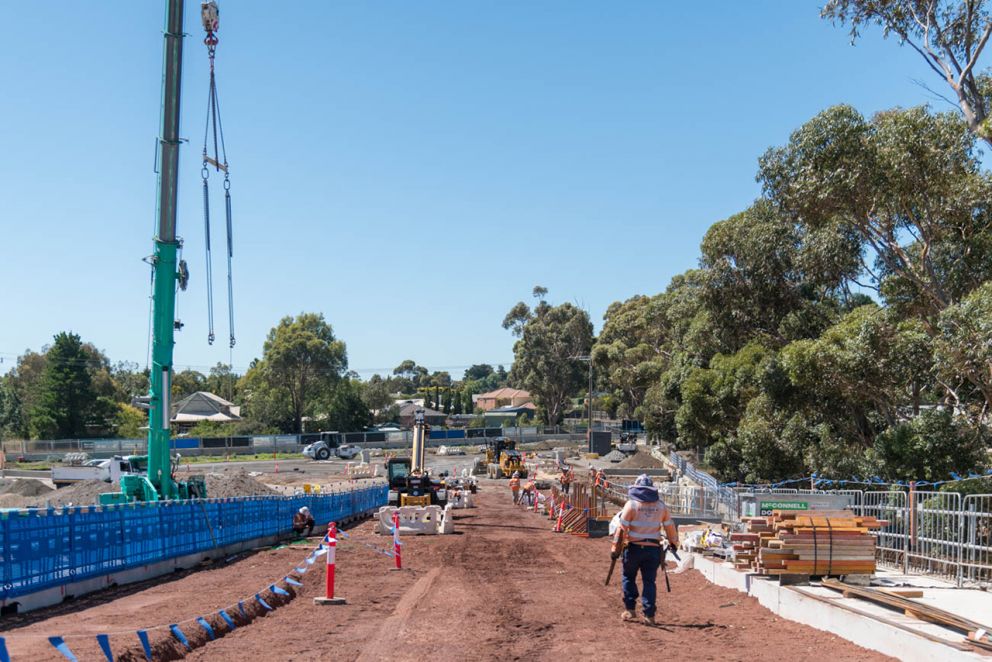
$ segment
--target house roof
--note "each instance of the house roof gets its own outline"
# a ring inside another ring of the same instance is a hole
[[[536,412],[537,407],[533,403],[529,402],[515,406],[505,406],[493,409],[485,412],[485,415],[515,414]]]
[[[398,414],[402,417],[413,416],[416,410],[423,409],[425,417],[444,417],[447,415],[442,412],[428,408],[424,408],[421,406],[414,403],[408,403],[401,406]]]
[[[240,407],[212,393],[199,391],[192,394],[174,404],[172,408],[172,422],[181,423],[193,423],[205,420],[221,422],[229,422],[240,421]]]
[[[504,387],[487,393],[479,394],[479,398],[505,399],[509,399],[521,397],[530,398],[531,394],[527,391],[508,387]]]

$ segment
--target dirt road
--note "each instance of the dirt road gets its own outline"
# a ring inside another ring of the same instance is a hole
[[[694,660],[780,660],[812,655],[838,662],[888,659],[828,634],[778,618],[741,593],[713,586],[695,572],[672,577],[672,594],[662,593],[657,628],[620,622],[619,582],[603,587],[609,542],[550,533],[547,519],[513,508],[505,486],[485,482],[475,510],[459,511],[455,536],[407,537],[404,547],[404,572],[389,572],[392,560],[358,543],[387,547],[389,540],[373,534],[371,521],[352,529],[352,539],[341,543],[338,553],[338,594],[348,599],[346,606],[315,607],[310,599],[323,591],[323,568],[318,564],[301,578],[304,585],[285,605],[188,654],[187,659],[238,662],[248,659],[311,661],[330,658],[350,660],[495,659],[654,659],[690,656]],[[81,660],[100,659],[93,635],[108,631],[119,659],[144,659],[133,629],[183,621],[199,615],[209,616],[285,575],[306,553],[299,547],[264,552],[147,587],[127,588],[1,624],[14,660],[62,660],[44,637],[62,634]],[[158,656],[172,657],[181,651],[165,628],[149,631]],[[193,644],[207,640],[205,632],[194,622],[181,625]],[[219,627],[219,616],[209,620]]]

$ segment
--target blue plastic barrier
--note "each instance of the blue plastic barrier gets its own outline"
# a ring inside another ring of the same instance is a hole
[[[72,582],[208,550],[217,547],[265,536],[287,534],[291,529],[292,516],[302,506],[307,505],[318,523],[328,522],[386,505],[388,487],[382,485],[333,494],[305,495],[290,497],[250,497],[142,503],[107,506],[68,507],[62,510],[46,509],[8,510],[0,514],[0,599],[7,599]]]

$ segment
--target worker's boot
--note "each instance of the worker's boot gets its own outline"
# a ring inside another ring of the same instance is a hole
[[[622,621],[633,621],[636,617],[634,611],[629,609],[627,609],[622,612],[621,617]]]
[[[655,626],[656,622],[654,616],[650,616],[644,615],[643,618],[643,623],[646,625],[651,626]]]

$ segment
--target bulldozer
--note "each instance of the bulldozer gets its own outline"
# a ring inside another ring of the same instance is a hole
[[[487,442],[486,454],[487,466],[487,476],[493,479],[508,478],[518,472],[521,478],[525,478],[527,473],[521,454],[516,450],[514,441],[503,437],[497,437]]]

